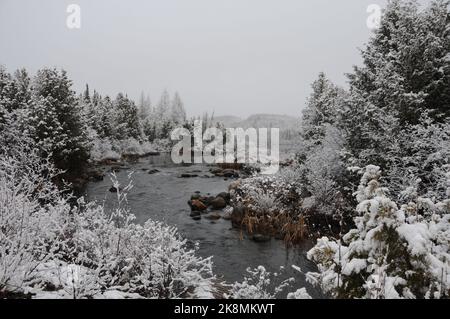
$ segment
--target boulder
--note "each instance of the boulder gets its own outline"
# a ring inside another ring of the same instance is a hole
[[[219,210],[224,208],[228,205],[227,204],[225,200],[225,199],[219,196],[218,196],[208,204],[214,208],[214,209]]]
[[[92,180],[98,181],[102,181],[104,179],[104,175],[106,175],[101,171],[93,171],[89,172],[89,174]]]
[[[264,235],[260,234],[255,234],[252,236],[252,240],[259,243],[267,242],[271,240],[271,237],[269,236]]]
[[[160,152],[154,151],[150,151],[152,152],[148,152],[144,154],[143,153],[143,157],[152,156],[159,156],[160,154]]]
[[[208,208],[207,207],[204,203],[199,200],[193,200],[189,202],[191,203],[190,205],[192,210],[195,211],[204,211]]]
[[[235,170],[231,169],[226,169],[222,171],[223,176],[228,178],[233,177],[238,177],[238,173]]]
[[[217,174],[221,174],[223,170],[220,168],[213,168],[215,169],[211,169],[210,172],[215,175]]]
[[[220,193],[216,196],[221,197],[226,201],[227,205],[229,203],[231,198],[229,193],[227,192],[223,192],[221,193]]]
[[[222,214],[222,218],[225,220],[231,220],[232,218],[232,213],[230,212],[226,212],[223,216]]]
[[[212,203],[216,197],[212,196],[207,196],[209,197],[201,197],[200,199],[205,205],[210,206],[212,205]]]
[[[199,175],[195,174],[183,173],[185,174],[181,174],[180,178],[192,178],[199,177],[197,176]]]
[[[211,220],[217,220],[221,218],[221,215],[217,212],[213,212],[209,214],[204,217],[208,219]]]
[[[122,168],[123,170],[123,166],[121,165],[116,164],[116,165],[111,166],[110,171],[113,172],[117,172],[121,170]]]
[[[159,172],[161,172],[157,169],[152,169],[148,171],[148,174],[155,174]]]
[[[197,211],[193,211],[192,213],[191,211],[190,217],[195,220],[200,220],[201,218],[201,213]]]
[[[112,187],[108,190],[112,193],[117,193],[118,191],[122,191],[122,190],[119,186],[118,190],[115,186],[110,186]]]

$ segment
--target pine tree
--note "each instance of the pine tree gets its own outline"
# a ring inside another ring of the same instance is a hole
[[[338,112],[338,108],[342,106],[343,101],[344,91],[336,86],[328,79],[324,73],[320,73],[318,78],[312,85],[313,91],[303,112],[301,130],[302,136],[305,140],[310,141],[314,145],[320,144],[325,134],[325,129],[326,125],[333,125],[337,120]]]
[[[429,111],[435,120],[441,121],[450,116],[450,108],[448,104],[450,93],[450,74],[448,70],[448,61],[446,57],[450,51],[449,24],[450,18],[447,1],[432,1],[431,5],[423,12],[419,11],[417,1],[391,0],[388,5],[382,19],[380,28],[376,30],[367,47],[362,52],[364,66],[355,68],[354,73],[349,76],[352,91],[362,96],[369,103],[381,109],[385,109],[392,114],[396,114],[402,124],[417,124],[423,111]]]
[[[137,139],[141,138],[141,131],[139,119],[138,114],[138,109],[134,102],[127,97],[120,92],[114,102],[115,116],[116,135],[117,139],[124,139],[129,137]]]
[[[161,121],[165,120],[169,118],[170,118],[170,96],[167,90],[164,90],[161,96],[160,100],[155,109],[155,114],[156,120]]]
[[[141,122],[142,123],[143,123],[147,120],[149,116],[151,116],[152,111],[152,107],[150,97],[145,95],[144,92],[141,92],[141,94],[138,107],[139,107],[139,118]]]
[[[82,169],[88,157],[88,150],[85,126],[82,120],[81,110],[76,103],[75,93],[71,89],[72,84],[64,70],[59,72],[55,69],[43,69],[38,71],[33,82],[33,101],[30,106],[29,124],[33,130],[33,137],[37,144],[43,149],[45,153],[51,156],[56,166],[61,169],[78,170]]]
[[[174,122],[180,124],[185,122],[186,120],[186,112],[184,108],[184,105],[178,93],[179,92],[176,92],[172,101],[171,108],[171,117]]]
[[[91,101],[89,89],[89,87],[87,83],[86,86],[83,96],[83,100],[87,103],[90,103]]]

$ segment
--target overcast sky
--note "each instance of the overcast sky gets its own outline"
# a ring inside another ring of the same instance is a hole
[[[345,85],[344,73],[352,71],[352,65],[360,63],[358,48],[363,46],[371,34],[365,23],[369,15],[366,11],[369,4],[385,4],[384,0],[147,0],[70,0],[0,0],[0,62],[10,71],[23,66],[33,72],[44,66],[55,66],[67,70],[76,90],[80,91],[86,83],[101,93],[114,96],[121,91],[136,99],[142,90],[148,92],[154,104],[164,89],[179,92],[190,116],[214,110],[217,115],[232,115],[245,116],[255,113],[273,113],[298,115],[310,91],[310,84],[321,70],[326,72],[332,80],[339,84]],[[66,27],[67,7],[71,2],[81,6],[81,29],[70,29]]]

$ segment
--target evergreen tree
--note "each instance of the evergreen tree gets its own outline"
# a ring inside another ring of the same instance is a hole
[[[150,97],[145,95],[144,92],[141,92],[141,94],[139,104],[139,118],[142,123],[146,121],[151,114],[152,113],[152,109]]]
[[[135,103],[126,96],[121,93],[119,93],[114,103],[115,119],[116,138],[121,139],[131,137],[139,140],[141,131],[139,119],[138,114],[138,109]]]
[[[450,116],[449,98],[450,94],[450,79],[448,55],[450,51],[449,27],[450,19],[447,1],[432,1],[431,5],[423,12],[419,11],[417,1],[391,0],[388,5],[381,21],[381,27],[376,30],[367,47],[362,53],[364,63],[362,67],[355,67],[355,72],[349,76],[352,91],[365,99],[370,104],[396,115],[402,124],[417,124],[423,111],[429,111],[435,120],[441,121]]]
[[[186,120],[186,113],[184,107],[184,105],[178,93],[179,92],[176,92],[172,101],[171,110],[171,114],[172,120],[176,123],[184,123]]]
[[[161,96],[160,100],[155,109],[155,114],[156,120],[161,121],[165,120],[169,118],[170,118],[170,104],[171,104],[170,100],[170,96],[167,90],[164,90]]]
[[[82,169],[88,157],[87,141],[84,123],[82,121],[81,111],[76,102],[75,94],[71,89],[72,84],[64,70],[59,72],[55,69],[43,69],[38,71],[33,82],[33,101],[30,106],[29,124],[33,129],[33,137],[36,142],[44,151],[44,153],[49,154],[58,168],[73,170],[77,170]]]
[[[305,140],[310,141],[314,145],[319,144],[325,134],[325,128],[327,124],[332,125],[337,121],[338,108],[342,106],[343,101],[344,91],[336,86],[330,81],[327,78],[324,73],[320,73],[318,78],[312,85],[313,91],[303,112],[301,131],[302,136]]]

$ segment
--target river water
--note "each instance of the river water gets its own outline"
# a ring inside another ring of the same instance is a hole
[[[118,179],[122,185],[127,185],[129,172],[133,172],[131,179],[134,186],[128,194],[128,203],[138,223],[143,223],[149,218],[162,221],[171,226],[176,226],[182,236],[192,243],[199,242],[199,249],[198,254],[204,257],[213,256],[214,271],[217,276],[230,283],[237,281],[242,281],[246,268],[262,265],[268,270],[278,272],[281,266],[285,268],[279,278],[295,277],[295,287],[306,287],[312,298],[321,298],[320,292],[306,283],[304,275],[294,270],[291,266],[295,265],[300,267],[303,272],[315,270],[314,264],[307,260],[306,251],[310,246],[309,242],[299,247],[287,249],[282,241],[273,239],[269,242],[257,243],[245,236],[241,237],[241,231],[231,227],[231,222],[223,219],[212,221],[203,218],[199,221],[195,221],[189,216],[190,210],[187,202],[195,191],[199,191],[204,194],[216,195],[221,192],[227,191],[230,180],[226,181],[222,178],[211,176],[208,166],[204,165],[181,166],[173,164],[168,154],[144,158],[133,164],[129,164],[123,169],[116,173]],[[111,181],[106,175],[103,181],[89,183],[86,189],[87,199],[105,203],[106,209],[115,203],[116,194],[110,193],[109,189],[112,185]],[[179,178],[182,173],[192,173],[200,176],[193,178]],[[149,174],[145,169],[158,169],[159,173]]]

